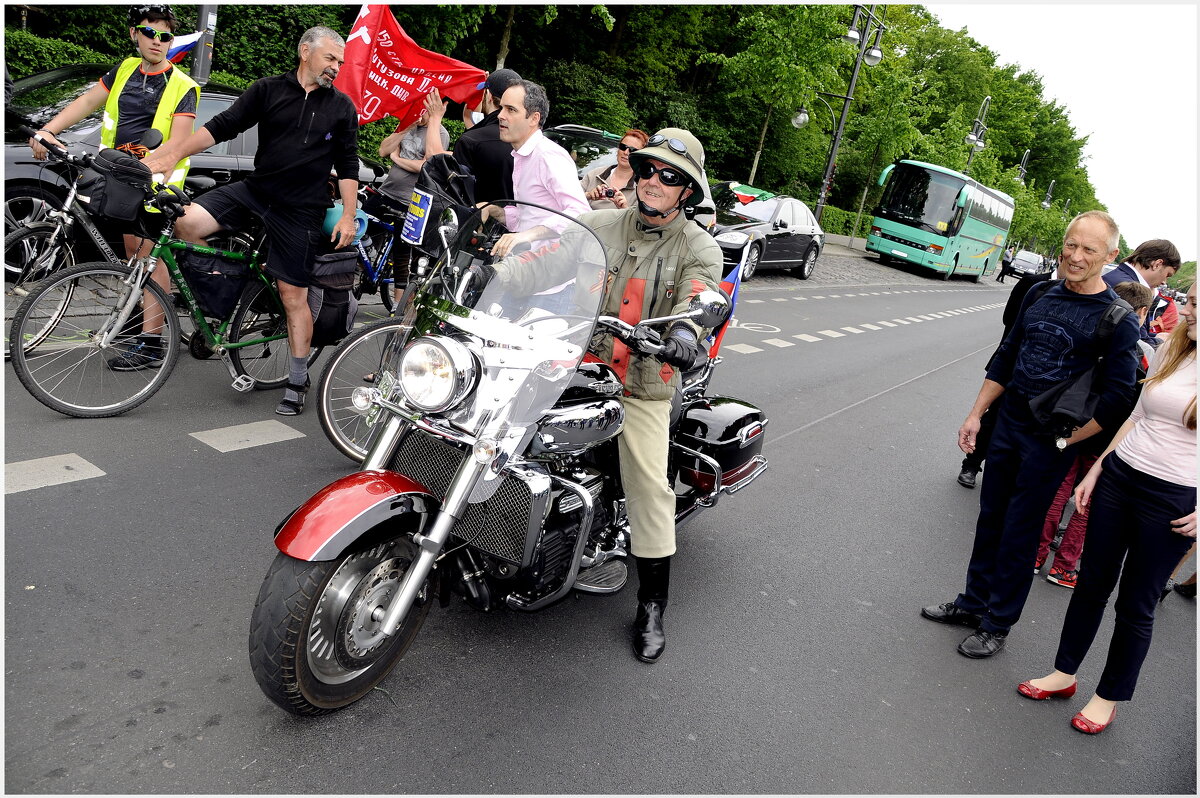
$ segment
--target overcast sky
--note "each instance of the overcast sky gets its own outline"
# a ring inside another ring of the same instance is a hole
[[[1129,247],[1151,238],[1168,238],[1177,245],[1185,261],[1197,259],[1197,41],[1197,5],[1193,2],[1184,4],[1131,4],[1117,3],[1033,4],[937,3],[924,5],[948,30],[967,29],[970,36],[996,53],[1000,64],[1013,63],[1042,76],[1046,99],[1054,99],[1065,108],[1077,135],[1088,135],[1084,161],[1097,196],[1114,216]]]

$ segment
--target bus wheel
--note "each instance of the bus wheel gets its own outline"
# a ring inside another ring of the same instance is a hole
[[[982,276],[988,272],[989,261],[985,261],[981,272],[974,274],[971,279],[973,283],[978,284]]]
[[[950,269],[946,272],[942,274],[942,280],[947,281],[957,268],[958,262],[958,255],[956,255],[952,265]]]

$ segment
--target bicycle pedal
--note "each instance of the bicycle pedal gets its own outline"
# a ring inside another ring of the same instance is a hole
[[[233,380],[231,387],[236,391],[245,393],[251,391],[254,387],[256,380],[252,377],[248,375],[241,375]]]

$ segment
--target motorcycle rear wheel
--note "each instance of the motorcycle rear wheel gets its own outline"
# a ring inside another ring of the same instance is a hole
[[[313,716],[327,714],[359,700],[383,680],[410,647],[431,608],[434,591],[428,581],[394,635],[385,638],[371,614],[394,596],[417,551],[409,539],[400,537],[346,553],[333,561],[305,562],[279,552],[263,582],[253,613],[249,638],[249,656],[254,677],[268,698],[294,715]]]

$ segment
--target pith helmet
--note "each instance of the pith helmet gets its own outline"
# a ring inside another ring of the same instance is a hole
[[[636,171],[638,164],[645,159],[652,158],[675,167],[687,175],[691,182],[692,193],[685,202],[685,206],[695,205],[704,198],[704,186],[707,181],[704,169],[704,150],[698,139],[688,130],[677,128],[665,128],[652,135],[646,145],[629,155],[630,164]]]

